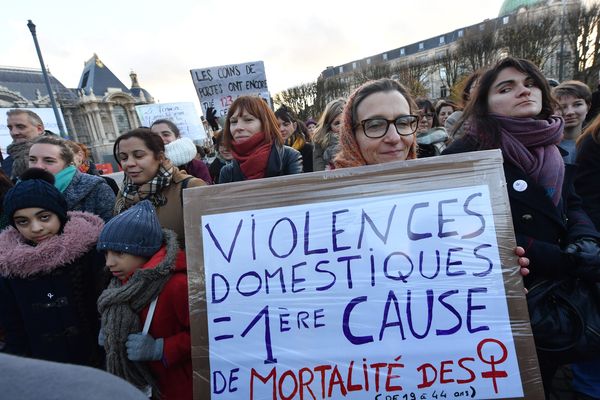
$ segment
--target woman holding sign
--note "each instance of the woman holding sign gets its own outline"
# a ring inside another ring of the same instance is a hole
[[[284,146],[277,119],[265,101],[258,97],[242,96],[235,100],[227,114],[223,136],[225,146],[231,149],[234,159],[221,169],[219,183],[224,183],[302,173],[302,158],[299,152],[288,146]]]
[[[394,80],[388,79],[368,82],[356,90],[348,99],[342,115],[342,125],[340,135],[340,149],[334,161],[335,168],[341,168],[377,164],[416,158],[417,150],[416,134],[419,119],[416,113],[418,109],[414,101],[404,86]]]
[[[538,68],[526,59],[505,58],[484,73],[479,80],[479,89],[465,109],[462,120],[470,120],[468,133],[450,145],[444,154],[490,149],[501,149],[504,157],[504,168],[514,227],[518,244],[524,247],[531,262],[531,272],[525,283],[529,289],[528,300],[543,381],[547,394],[557,366],[578,356],[574,351],[562,352],[548,350],[543,338],[544,333],[552,335],[556,326],[548,325],[546,330],[536,330],[535,316],[540,303],[532,303],[541,282],[560,282],[575,276],[589,281],[594,279],[589,262],[600,264],[598,240],[600,236],[591,221],[581,208],[579,199],[573,189],[574,171],[569,164],[565,167],[558,145],[563,135],[564,119],[553,115],[556,104],[552,97],[548,83]]]

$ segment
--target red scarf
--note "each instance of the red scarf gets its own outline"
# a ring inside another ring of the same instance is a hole
[[[263,178],[265,174],[272,145],[265,142],[265,132],[260,132],[253,135],[245,141],[241,143],[233,143],[231,151],[234,157],[238,162],[244,176],[249,180]]]

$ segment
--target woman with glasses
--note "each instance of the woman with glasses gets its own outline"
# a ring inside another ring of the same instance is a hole
[[[416,106],[406,88],[395,80],[387,79],[381,79],[376,81],[370,81],[360,87],[349,97],[342,114],[342,125],[340,135],[340,149],[334,161],[334,167],[341,168],[377,164],[416,158],[416,133],[418,122],[418,118],[414,113]]]
[[[416,100],[418,111],[419,121],[417,131],[418,158],[430,157],[440,155],[445,148],[445,143],[449,137],[444,128],[440,125],[436,111],[432,103],[427,99],[422,98]]]

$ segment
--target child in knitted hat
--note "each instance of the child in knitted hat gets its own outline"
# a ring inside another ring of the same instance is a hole
[[[144,391],[149,386],[164,399],[192,399],[192,368],[187,281],[185,253],[179,249],[176,234],[169,230],[162,230],[154,208],[148,200],[143,200],[112,219],[106,224],[100,235],[97,246],[98,250],[106,252],[106,266],[114,276],[111,283],[98,299],[98,309],[101,315],[102,327],[98,342],[104,346],[107,354],[107,371],[124,378]]]
[[[3,208],[11,226],[0,232],[0,324],[6,331],[6,343],[4,351],[27,357],[99,367],[103,364],[104,355],[96,340],[99,330],[99,318],[96,308],[96,300],[107,282],[104,275],[102,255],[95,250],[96,242],[104,223],[100,217],[84,212],[67,212],[67,201],[54,185],[54,175],[41,169],[29,169],[22,174],[21,181],[8,191],[4,197]]]

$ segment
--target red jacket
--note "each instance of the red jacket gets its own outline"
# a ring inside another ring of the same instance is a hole
[[[185,253],[179,249],[175,264],[175,272],[165,285],[159,295],[154,314],[148,333],[154,338],[164,338],[163,361],[149,361],[149,366],[158,384],[163,400],[179,400],[192,399],[192,372],[191,347],[188,296],[188,290]],[[153,268],[163,260],[166,254],[166,247],[164,246],[141,268]],[[140,321],[145,321],[148,310],[148,306],[140,312]]]

